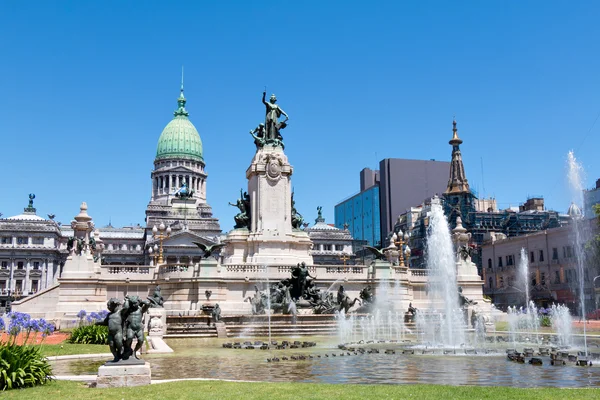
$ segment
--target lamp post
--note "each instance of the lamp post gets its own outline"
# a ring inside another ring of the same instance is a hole
[[[344,254],[343,253],[341,257],[340,255],[340,258],[343,262],[345,267],[346,264],[346,261],[350,260],[350,257],[348,255]]]
[[[404,268],[404,255],[406,252],[407,262],[408,264],[408,257],[410,254],[410,249],[408,245],[409,236],[408,233],[403,233],[400,229],[397,234],[397,240],[393,242],[399,248],[399,266]]]
[[[158,264],[163,264],[164,260],[163,255],[163,240],[170,237],[171,231],[171,226],[165,227],[164,223],[161,223],[157,229],[155,224],[152,230],[153,234],[153,238],[159,240],[158,257]],[[155,244],[155,250],[157,250]]]

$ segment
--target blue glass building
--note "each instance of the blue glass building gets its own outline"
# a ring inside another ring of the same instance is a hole
[[[335,220],[335,226],[340,229],[347,227],[355,240],[366,240],[369,246],[377,246],[381,244],[379,186],[373,186],[341,202],[335,206],[334,216]]]

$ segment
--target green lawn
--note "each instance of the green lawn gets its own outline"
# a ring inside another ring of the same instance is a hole
[[[118,388],[106,389],[88,388],[82,383],[62,381],[56,381],[43,386],[21,390],[8,391],[1,394],[2,399],[25,399],[29,400],[66,399],[159,399],[163,400],[174,399],[213,399],[217,400],[282,399],[342,399],[346,400],[385,399],[402,399],[411,398],[440,400],[441,399],[530,399],[534,400],[547,399],[599,399],[600,389],[528,389],[497,387],[487,387],[419,385],[348,385],[285,383],[241,383],[214,381],[198,381],[176,382],[132,388]]]
[[[42,344],[41,347],[42,353],[46,356],[59,356],[63,355],[86,354],[91,354],[110,353],[109,347],[107,345],[85,344],[75,344],[64,342],[60,344]]]

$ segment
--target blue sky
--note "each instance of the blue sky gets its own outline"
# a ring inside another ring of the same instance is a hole
[[[292,178],[299,210],[311,223],[320,204],[329,223],[333,221],[333,205],[359,190],[359,171],[387,157],[449,160],[452,116],[456,114],[467,176],[480,195],[495,196],[501,207],[516,205],[531,195],[544,195],[547,206],[565,212],[570,202],[565,176],[565,157],[572,148],[588,173],[585,186],[591,187],[600,175],[600,120],[600,55],[598,51],[600,3],[547,1],[399,2],[293,1],[87,2],[3,1],[0,5],[0,123],[3,192],[0,209],[4,217],[20,213],[33,191],[40,216],[52,212],[65,224],[77,213],[80,201],[86,201],[97,225],[142,223],[151,188],[150,176],[159,135],[176,107],[181,65],[185,65],[186,107],[203,140],[208,183],[208,199],[225,232],[233,226],[234,207],[227,206],[246,185],[245,172],[255,149],[248,132],[265,117],[260,98],[264,87],[277,94],[280,106],[290,115],[290,124],[284,132],[287,156],[295,169]]]

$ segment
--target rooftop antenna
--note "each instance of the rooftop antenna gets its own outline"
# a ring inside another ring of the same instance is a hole
[[[181,82],[181,90],[183,93],[184,83],[184,66],[182,65]]]

